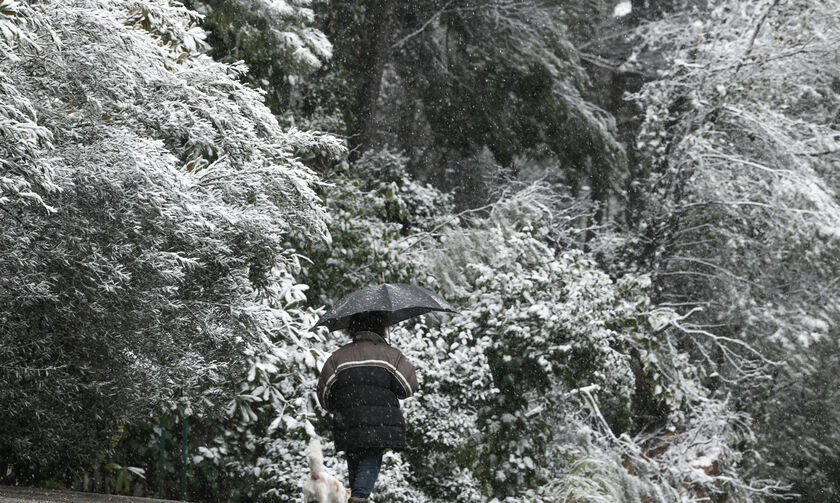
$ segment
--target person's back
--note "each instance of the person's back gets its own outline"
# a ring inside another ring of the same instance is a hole
[[[371,492],[380,468],[382,455],[387,448],[398,450],[405,449],[405,422],[398,400],[410,397],[418,388],[415,369],[399,350],[387,344],[383,337],[385,327],[377,317],[368,315],[352,320],[351,324],[354,340],[333,353],[322,368],[317,392],[320,405],[334,415],[333,433],[336,450],[346,453],[353,502],[364,502]]]

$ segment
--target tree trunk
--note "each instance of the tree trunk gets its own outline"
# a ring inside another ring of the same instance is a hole
[[[370,148],[375,132],[375,113],[384,67],[390,54],[390,42],[393,25],[393,0],[365,0],[365,19],[359,30],[360,50],[354,65],[356,90],[354,127],[349,140],[351,162],[357,160],[363,152]]]

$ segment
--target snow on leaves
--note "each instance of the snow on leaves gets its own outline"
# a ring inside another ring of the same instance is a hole
[[[0,439],[27,466],[88,458],[108,439],[92,433],[170,409],[187,415],[218,412],[245,366],[257,369],[253,381],[238,391],[233,407],[246,423],[255,419],[254,403],[261,400],[277,408],[286,403],[283,393],[258,383],[276,372],[288,351],[274,346],[273,339],[292,340],[311,314],[293,307],[302,297],[302,288],[291,278],[299,258],[283,244],[284,236],[292,230],[314,240],[326,239],[325,213],[312,187],[317,177],[295,157],[297,151],[311,150],[337,155],[344,147],[333,137],[300,131],[285,132],[263,103],[263,94],[238,81],[244,67],[218,63],[201,53],[205,33],[196,25],[199,16],[175,1],[86,1],[75,2],[1,3],[0,10],[4,54],[0,59],[0,210],[2,254],[0,258],[0,313],[5,386],[2,403],[28,403],[27,407],[3,407],[2,423],[9,426]],[[102,411],[92,421],[86,411],[89,407]],[[46,451],[64,453],[59,457],[43,455]],[[33,431],[31,424],[48,425]],[[300,364],[314,365],[311,357]]]

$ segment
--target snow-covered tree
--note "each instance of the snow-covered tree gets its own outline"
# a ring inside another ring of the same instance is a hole
[[[381,134],[385,142],[399,142],[400,137],[414,141],[413,169],[446,188],[454,187],[468,199],[481,193],[481,184],[494,185],[493,176],[516,176],[521,169],[562,182],[574,191],[590,189],[594,200],[605,201],[625,169],[624,149],[615,139],[615,126],[611,117],[584,97],[590,82],[567,33],[566,22],[586,22],[571,15],[577,5],[590,2],[545,2],[490,0],[486,1],[424,1],[395,7],[401,23],[392,43],[393,61],[388,67],[383,85],[386,123]],[[490,154],[493,163],[481,162],[484,151]],[[438,146],[430,152],[424,152],[430,142]],[[497,172],[487,170],[489,163]]]
[[[314,191],[315,175],[295,158],[296,151],[316,151],[336,156],[344,147],[335,138],[293,130],[284,132],[263,102],[263,94],[239,82],[243,67],[218,63],[203,54],[205,33],[197,26],[199,16],[176,2],[119,0],[20,2],[5,0],[0,5],[0,103],[0,227],[0,362],[0,415],[4,476],[14,481],[57,478],[86,465],[109,448],[116,427],[171,409],[186,415],[217,411],[240,391],[231,387],[267,339],[292,337],[301,321],[271,302],[286,289],[298,257],[283,244],[288,232],[325,239],[324,211]]]
[[[647,193],[646,215],[638,224],[641,238],[631,243],[655,276],[659,300],[694,312],[681,326],[689,329],[682,343],[704,364],[706,377],[722,394],[733,392],[736,406],[753,414],[760,437],[750,463],[770,477],[781,474],[812,502],[835,499],[840,481],[828,467],[837,446],[834,437],[817,438],[810,413],[821,409],[825,424],[836,424],[837,414],[823,408],[807,383],[822,382],[825,390],[836,388],[838,382],[823,370],[834,365],[825,350],[837,335],[840,243],[838,185],[840,141],[837,120],[840,76],[836,62],[840,41],[837,19],[840,7],[835,1],[759,1],[722,0],[709,2],[707,8],[681,12],[643,27],[646,48],[662,53],[668,66],[661,79],[646,86],[638,97],[645,110],[645,121],[637,145],[645,155],[643,191]],[[805,438],[812,447],[801,449]]]
[[[614,137],[615,127],[611,117],[584,97],[590,84],[565,30],[569,8],[551,3],[508,1],[431,1],[403,2],[368,0],[361,2],[331,2],[316,11],[316,24],[334,42],[333,59],[310,78],[304,78],[290,100],[295,124],[313,120],[349,137],[351,162],[356,160],[368,150],[393,149],[407,157],[410,172],[419,179],[455,195],[460,204],[481,205],[496,197],[493,189],[524,166],[529,173],[553,177],[603,200],[615,189],[625,167],[623,149]]]
[[[204,15],[203,24],[209,32],[208,41],[211,47],[211,54],[217,59],[234,62],[244,60],[250,68],[245,78],[256,85],[268,91],[269,101],[277,111],[284,110],[287,106],[285,89],[294,84],[296,78],[318,69],[332,57],[332,45],[325,35],[314,26],[315,15],[314,9],[320,0],[189,0],[185,3]]]

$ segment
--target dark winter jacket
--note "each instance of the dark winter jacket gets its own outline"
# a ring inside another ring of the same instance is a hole
[[[318,400],[323,408],[333,413],[333,428],[335,448],[339,451],[355,451],[373,448],[390,448],[396,450],[405,449],[405,422],[398,400],[409,397],[419,388],[414,367],[399,350],[387,344],[381,336],[372,332],[359,332],[352,343],[345,345],[332,354],[322,368],[317,389]]]

